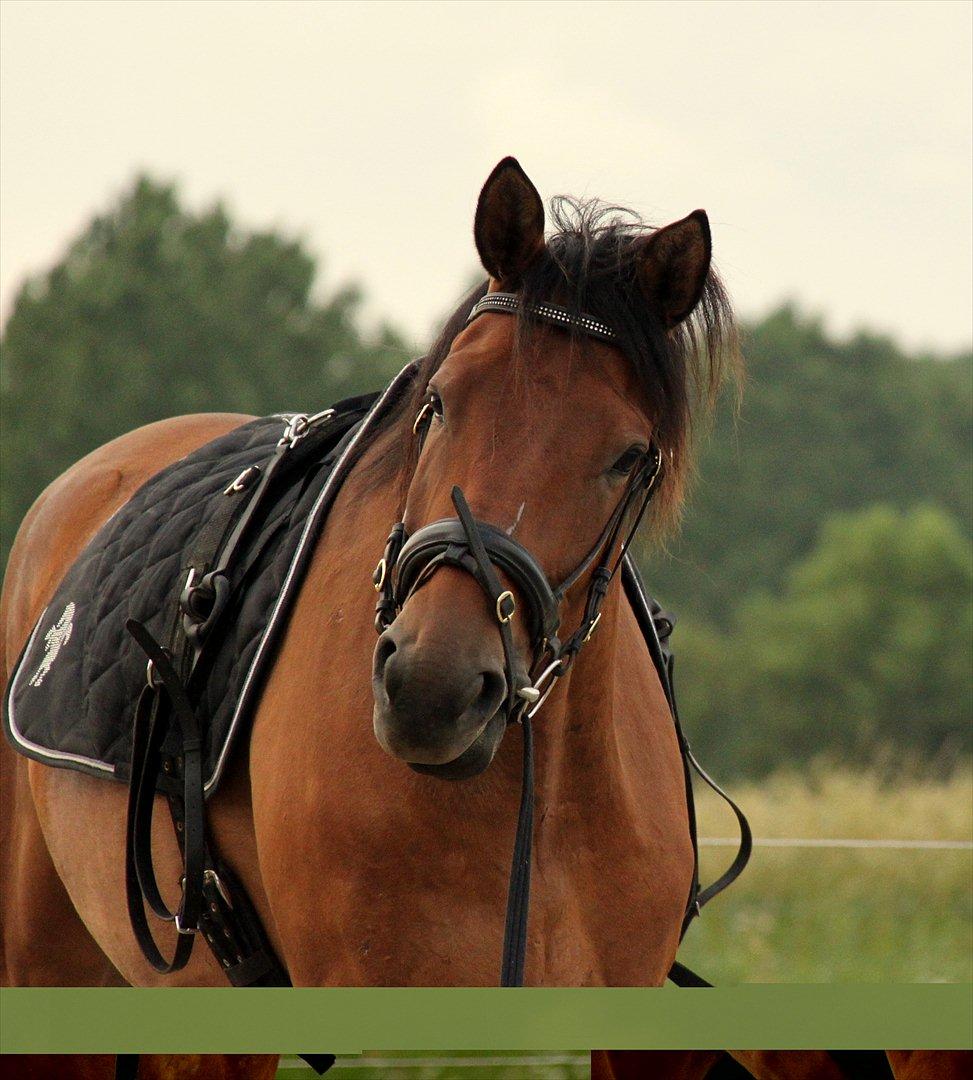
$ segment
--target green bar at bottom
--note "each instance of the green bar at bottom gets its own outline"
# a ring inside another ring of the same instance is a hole
[[[541,1050],[729,1048],[800,1049],[908,1048],[961,1049],[973,1047],[973,985],[768,985],[705,989],[582,988],[524,988],[118,989],[0,989],[0,1048],[1,1052],[142,1053],[357,1053],[363,1050]]]

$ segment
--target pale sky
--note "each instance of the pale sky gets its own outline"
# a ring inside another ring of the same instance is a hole
[[[242,226],[281,228],[320,255],[324,290],[354,279],[366,289],[369,317],[384,315],[420,342],[469,281],[473,267],[472,216],[479,187],[499,157],[515,154],[545,198],[560,192],[595,195],[633,207],[658,224],[702,206],[710,213],[718,262],[740,312],[754,315],[793,297],[841,334],[860,326],[894,334],[909,346],[953,351],[971,340],[971,3],[532,3],[115,2],[4,0],[0,97],[0,302],[5,313],[24,275],[48,268],[94,212],[105,209],[139,169],[178,182],[194,207],[223,197]]]

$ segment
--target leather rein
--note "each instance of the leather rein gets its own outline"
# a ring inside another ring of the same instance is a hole
[[[409,535],[403,520],[395,523],[372,579],[377,594],[375,629],[381,634],[390,626],[409,598],[443,566],[451,566],[469,573],[485,593],[495,617],[504,653],[507,694],[503,707],[508,724],[520,724],[523,731],[522,792],[509,882],[501,970],[501,986],[523,985],[529,908],[534,802],[533,719],[597,628],[607,591],[619,571],[656,490],[662,471],[662,454],[654,441],[631,475],[622,496],[591,549],[560,584],[554,587],[530,551],[496,526],[474,519],[461,488],[455,485],[450,493],[457,517],[438,520]],[[522,309],[545,322],[608,342],[618,340],[614,331],[600,320],[547,303],[523,306],[517,293],[488,293],[472,309],[468,322],[489,311],[516,315]],[[558,636],[561,606],[568,592],[591,569],[581,624],[562,641]],[[518,609],[514,593],[502,583],[498,570],[510,579],[525,602],[531,657],[526,676],[518,661],[511,624]],[[412,428],[422,447],[433,416],[432,402],[425,403]],[[693,908],[699,910],[698,879],[694,871]]]

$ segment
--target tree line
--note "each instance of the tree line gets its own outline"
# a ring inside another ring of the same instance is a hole
[[[937,768],[970,754],[973,711],[969,689],[973,632],[973,460],[970,453],[973,356],[908,356],[889,338],[863,333],[841,342],[791,305],[743,328],[749,379],[741,412],[723,407],[702,447],[698,479],[680,536],[665,550],[641,554],[649,590],[676,613],[677,683],[689,737],[725,771],[760,772],[827,754],[849,761],[887,760]],[[141,176],[110,209],[91,220],[54,268],[23,283],[3,333],[0,376],[3,400],[0,547],[4,562],[22,515],[46,484],[83,454],[129,429],[169,415],[200,411],[274,412],[307,408],[382,386],[409,356],[404,337],[392,327],[362,328],[360,290],[347,288],[322,296],[314,288],[319,267],[300,243],[274,232],[239,230],[222,206],[190,212],[174,187]]]

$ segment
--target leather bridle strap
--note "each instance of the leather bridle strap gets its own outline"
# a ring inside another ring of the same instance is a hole
[[[683,935],[693,918],[700,913],[702,907],[736,880],[748,863],[752,852],[752,832],[748,821],[742,810],[720,785],[713,779],[701,765],[686,742],[682,748],[684,757],[699,777],[718,795],[725,801],[735,815],[740,833],[740,841],[737,853],[727,870],[708,886],[698,890],[685,917],[682,931]]]
[[[532,720],[524,714],[521,718],[523,744],[522,788],[508,890],[500,982],[503,987],[523,985],[529,909],[534,799],[534,777]],[[510,623],[516,608],[511,592],[504,589],[484,545],[478,528],[461,489],[454,485],[451,496],[478,570],[475,576],[494,604],[505,657],[508,693],[507,716],[514,716],[519,702],[513,638]],[[502,601],[509,598],[508,606],[504,609]]]
[[[511,626],[511,621],[516,610],[516,604],[512,593],[503,587],[488,553],[464,495],[459,486],[453,486],[451,497],[469,546],[469,550],[476,564],[476,571],[473,575],[487,594],[493,605],[504,652],[508,691],[507,708],[511,709],[516,702],[517,678],[515,667],[516,657]]]
[[[549,302],[525,303],[519,293],[491,292],[479,299],[473,307],[467,319],[468,323],[487,312],[500,312],[516,315],[522,312],[563,329],[574,329],[586,335],[608,343],[616,343],[618,336],[608,324],[590,314],[574,312],[562,306]]]
[[[523,736],[522,788],[508,890],[500,982],[503,987],[518,987],[524,984],[531,874],[534,802],[534,770],[532,718],[524,712],[520,720]]]

